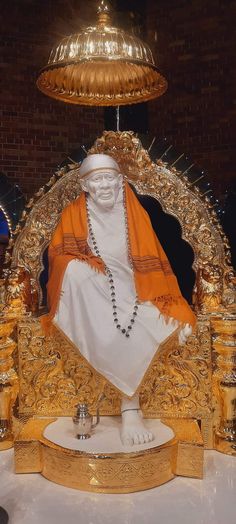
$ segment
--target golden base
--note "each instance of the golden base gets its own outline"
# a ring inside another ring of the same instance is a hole
[[[12,448],[14,446],[14,442],[13,438],[8,438],[8,439],[1,441],[0,442],[0,451],[2,451]]]
[[[165,420],[165,424],[169,425],[174,431],[175,437],[165,444],[137,452],[121,453],[95,454],[72,450],[62,447],[47,440],[43,435],[45,427],[56,419],[31,419],[24,426],[15,442],[15,473],[22,473],[39,472],[49,480],[62,485],[80,490],[105,493],[127,493],[145,490],[161,485],[179,475],[202,478],[203,460],[203,444],[198,426],[195,421],[181,421]]]
[[[231,438],[216,432],[215,437],[214,449],[222,453],[227,454],[232,456],[236,456],[236,438]]]
[[[4,418],[0,419],[0,451],[12,448],[14,444],[14,438],[11,429],[11,424],[9,420],[7,419],[2,419]]]

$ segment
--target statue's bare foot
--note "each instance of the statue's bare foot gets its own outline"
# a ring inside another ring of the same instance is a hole
[[[124,446],[130,446],[142,444],[150,442],[155,439],[153,433],[148,430],[145,426],[142,419],[142,414],[138,410],[133,409],[122,412],[122,416],[121,440]]]

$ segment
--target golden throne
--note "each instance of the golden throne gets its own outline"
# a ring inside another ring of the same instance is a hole
[[[160,484],[175,474],[202,477],[203,448],[214,449],[235,455],[236,444],[235,389],[235,333],[236,319],[235,296],[235,279],[230,262],[228,245],[211,204],[184,175],[160,160],[152,159],[134,132],[105,132],[95,142],[89,152],[110,154],[117,160],[124,174],[139,195],[148,195],[159,201],[164,211],[177,219],[181,227],[182,237],[192,248],[194,255],[193,268],[196,276],[193,294],[193,305],[197,315],[197,328],[183,348],[172,342],[166,345],[154,362],[145,379],[140,394],[143,412],[147,418],[160,418],[174,430],[175,438],[169,447],[171,470],[169,477],[164,468],[169,468],[168,449],[156,450],[156,455],[131,453],[123,457],[117,456],[117,471],[123,471],[123,489],[119,487],[122,478],[114,474],[114,457],[94,457],[81,454],[77,456],[68,450],[60,453],[56,446],[49,446],[42,435],[43,429],[54,417],[73,416],[76,403],[88,401],[91,412],[95,412],[99,397],[103,396],[100,407],[101,415],[120,415],[120,402],[117,391],[96,374],[63,336],[57,330],[49,337],[44,337],[39,318],[44,310],[42,306],[43,294],[41,285],[45,251],[64,207],[79,195],[81,190],[77,174],[79,164],[74,163],[57,171],[45,187],[40,189],[30,201],[10,243],[7,255],[6,285],[1,314],[0,411],[2,430],[0,444],[2,449],[10,446],[14,437],[16,472],[42,472],[48,478],[70,486],[99,491],[132,491]],[[79,470],[80,480],[71,480],[74,472]],[[153,481],[154,473],[159,468],[163,474]],[[138,470],[140,474],[139,487],[135,483]],[[61,468],[60,476],[54,472]]]

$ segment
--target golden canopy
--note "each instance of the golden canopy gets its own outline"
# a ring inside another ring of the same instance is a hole
[[[157,71],[150,48],[137,37],[126,33],[122,30],[111,26],[108,6],[102,1],[97,11],[98,15],[97,25],[87,28],[81,32],[64,38],[51,52],[47,66],[43,68],[37,81],[38,88],[46,95],[68,103],[98,106],[115,106],[143,102],[157,97],[163,94],[168,87],[165,78]]]

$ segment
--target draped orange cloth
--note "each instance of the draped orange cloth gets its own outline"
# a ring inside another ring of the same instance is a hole
[[[133,263],[136,292],[140,302],[151,301],[160,311],[164,316],[174,318],[182,324],[188,323],[194,326],[196,321],[195,316],[187,302],[182,296],[175,276],[163,249],[153,230],[148,214],[141,205],[129,185],[125,183],[125,202],[127,213],[130,256]],[[88,232],[85,194],[84,192],[62,212],[61,219],[53,235],[49,248],[49,279],[47,288],[48,298],[49,314],[44,316],[41,320],[45,331],[49,329],[56,312],[59,301],[64,273],[69,262],[75,258],[87,263],[95,270],[105,273],[105,265],[102,259],[94,255],[90,249],[87,242]]]

